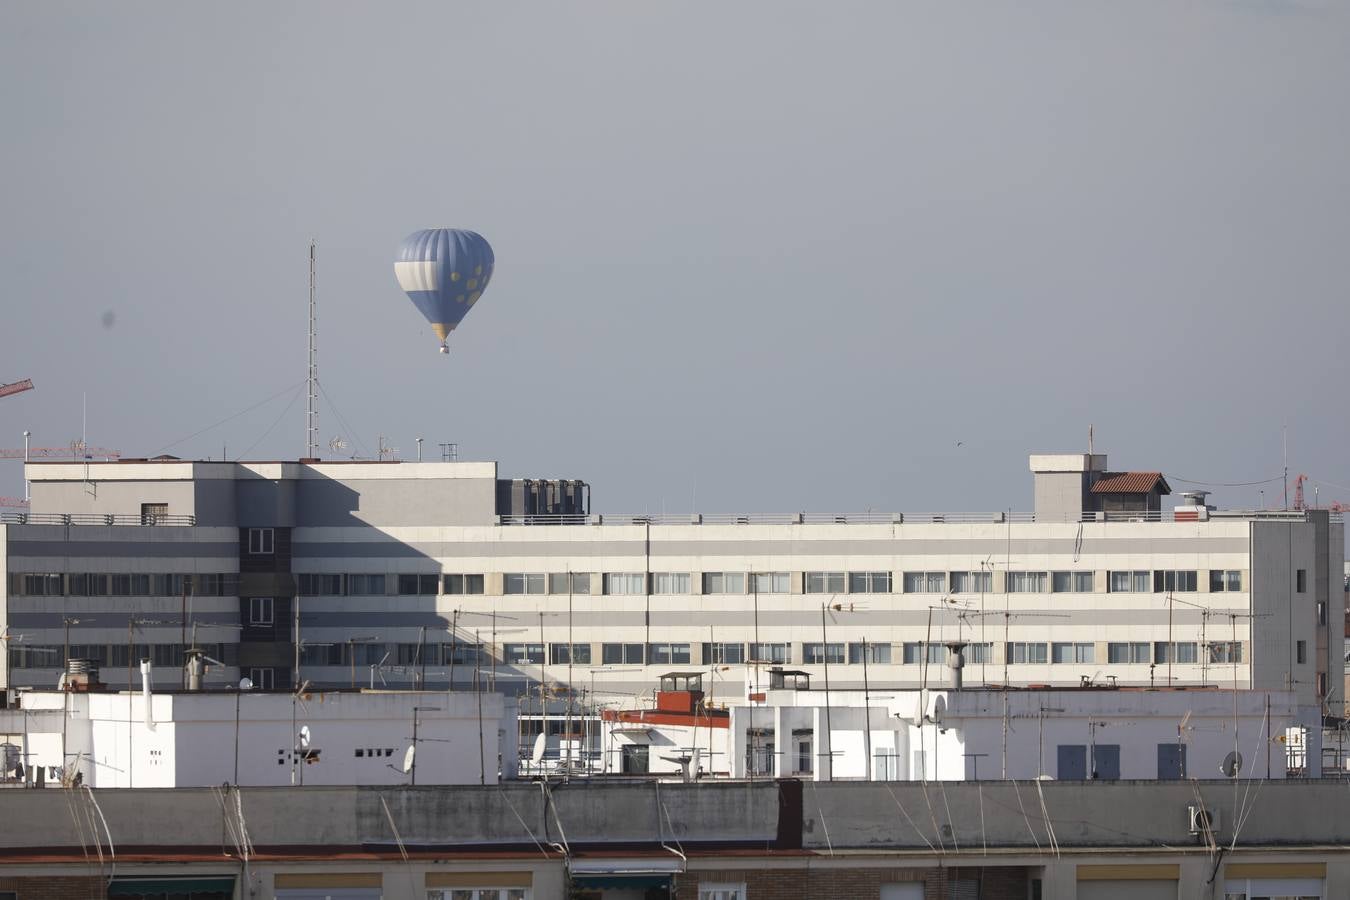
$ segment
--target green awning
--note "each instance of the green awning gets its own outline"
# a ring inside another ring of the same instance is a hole
[[[220,892],[233,894],[235,880],[234,876],[204,876],[199,877],[149,878],[118,878],[113,881],[108,890],[108,897],[136,897],[169,893],[207,893]]]

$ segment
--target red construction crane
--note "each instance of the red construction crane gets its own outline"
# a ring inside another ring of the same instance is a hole
[[[30,378],[17,382],[0,385],[0,398],[6,397],[26,391],[34,389],[33,383]]]
[[[1298,474],[1295,480],[1295,485],[1294,510],[1303,510],[1305,507],[1305,501],[1303,484],[1309,479],[1305,474]]]
[[[0,508],[19,508],[26,509],[30,507],[30,502],[22,498],[8,497],[0,497]]]

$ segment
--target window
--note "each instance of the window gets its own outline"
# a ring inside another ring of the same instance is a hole
[[[752,643],[750,647],[751,661],[784,664],[790,664],[792,660],[791,643]]]
[[[1209,646],[1209,662],[1214,663],[1240,663],[1242,659],[1242,647],[1241,642],[1211,642]]]
[[[745,594],[745,577],[743,573],[704,573],[702,579],[704,594]]]
[[[951,572],[951,589],[953,593],[976,593],[992,591],[992,572],[986,571],[977,571],[973,572]]]
[[[903,577],[903,589],[905,593],[940,593],[945,592],[946,572],[904,572]]]
[[[478,643],[451,642],[439,644],[439,660],[441,665],[474,665],[486,659],[482,645]],[[434,662],[437,658],[436,647],[428,649],[428,662]]]
[[[302,596],[340,596],[344,594],[343,585],[343,576],[339,574],[298,574],[297,579],[297,591]]]
[[[154,525],[168,517],[168,503],[141,503],[141,521],[142,525]]]
[[[547,576],[548,594],[590,594],[590,573],[551,573]]]
[[[1299,664],[1306,664],[1306,640],[1298,640],[1296,643],[1296,662]]]
[[[850,593],[891,593],[891,572],[850,572],[848,576],[848,589]]]
[[[1047,644],[1039,642],[1013,642],[1008,645],[1008,662],[1015,664],[1043,664],[1047,662]]]
[[[652,593],[669,595],[676,594],[689,594],[691,582],[690,573],[652,573]]]
[[[428,889],[426,893],[427,900],[531,900],[532,893],[530,888],[522,887],[457,887],[441,889]]]
[[[709,883],[699,885],[698,900],[746,900],[747,896],[745,883]]]
[[[1298,569],[1296,572],[1296,593],[1302,593],[1306,592],[1307,582],[1307,569]]]
[[[1154,572],[1154,591],[1159,593],[1171,591],[1176,592],[1193,592],[1197,590],[1197,573],[1193,570],[1159,570]]]
[[[747,896],[745,883],[708,883],[699,885],[698,900],[746,900]],[[762,772],[758,774],[766,774]]]
[[[1006,592],[1011,593],[1045,593],[1048,588],[1048,572],[1018,572],[1008,571],[1006,575]]]
[[[545,594],[545,576],[541,573],[507,573],[504,577],[504,593],[509,594]]]
[[[925,645],[921,642],[907,642],[902,645],[902,660],[904,664],[921,664],[924,660],[924,653],[923,649]],[[931,664],[943,664],[947,658],[947,650],[943,644],[929,643],[927,647],[927,662]]]
[[[705,664],[743,664],[745,660],[745,645],[740,643],[710,643],[704,642],[702,652],[702,659]]]
[[[1113,642],[1108,644],[1108,663],[1115,664],[1148,664],[1151,660],[1151,645],[1147,642]]]
[[[653,643],[648,645],[648,663],[654,665],[688,665],[690,661],[690,645],[686,643]]]
[[[566,643],[555,643],[550,645],[550,662],[555,665],[578,664],[591,664],[591,647],[589,643],[576,643],[570,645]]]
[[[604,591],[605,595],[633,595],[646,593],[646,573],[606,573],[603,577]]]
[[[1326,601],[1317,601],[1316,608],[1316,618],[1318,626],[1326,626],[1328,623],[1328,605]]]
[[[386,594],[386,576],[382,574],[352,574],[347,576],[348,585],[347,585],[349,595],[359,596],[368,595],[378,596]],[[479,581],[481,587],[481,575]]]
[[[1094,589],[1094,572],[1052,572],[1052,591],[1058,593],[1070,592],[1075,593],[1091,593]]]
[[[845,589],[845,574],[841,572],[806,572],[804,582],[805,593],[843,593]]]
[[[812,738],[809,732],[802,735],[794,735],[794,743],[797,749],[796,758],[796,773],[803,774],[810,774],[813,770]]]
[[[484,576],[480,574],[448,574],[443,577],[443,593],[450,595],[480,595],[484,593]]]
[[[274,528],[248,528],[248,553],[253,554],[274,554]]]
[[[790,578],[788,572],[771,572],[769,573],[755,573],[751,576],[753,589],[757,593],[788,593],[790,589]]]
[[[274,624],[274,601],[272,597],[254,597],[249,599],[249,624],[256,626],[267,626]]]
[[[262,690],[273,690],[275,686],[275,669],[271,667],[251,667],[248,671],[248,677],[252,682],[255,689]]]
[[[1241,570],[1209,570],[1210,592],[1236,592],[1241,590]]]
[[[612,664],[643,665],[645,660],[644,653],[645,645],[640,643],[631,644],[613,643],[602,644],[602,664]]]
[[[974,643],[968,644],[964,652],[967,663],[982,663],[987,664],[993,662],[992,655],[992,643],[986,642],[984,643]]]
[[[1149,592],[1151,579],[1149,571],[1109,571],[1108,576],[1108,588],[1110,592]]]
[[[863,662],[889,664],[892,658],[892,646],[888,643],[869,643],[865,644],[859,643],[848,643],[848,663],[859,664]]]
[[[520,644],[504,644],[504,662],[513,665],[543,664],[544,660],[544,649],[542,644],[518,643]]]
[[[1222,900],[1320,900],[1325,896],[1332,896],[1324,893],[1324,879],[1319,878],[1237,879],[1227,879],[1224,883]]]
[[[843,664],[845,656],[843,643],[803,643],[802,648],[802,664]]]
[[[24,574],[23,579],[23,593],[28,596],[59,596],[63,595],[62,576],[58,574]]]
[[[436,595],[441,580],[439,575],[401,574],[397,576],[397,587],[399,595]]]
[[[1193,642],[1175,642],[1170,645],[1166,642],[1154,642],[1154,662],[1159,664],[1168,663],[1197,663],[1197,645]]]
[[[1052,644],[1051,662],[1056,664],[1075,663],[1094,663],[1094,643],[1061,643],[1057,642]]]

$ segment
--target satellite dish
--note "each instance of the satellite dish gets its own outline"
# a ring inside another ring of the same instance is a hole
[[[1226,756],[1221,765],[1221,771],[1227,778],[1236,778],[1240,771],[1243,763],[1243,759],[1240,753],[1236,751],[1231,751]]]
[[[402,770],[405,773],[409,773],[413,768],[415,760],[415,746],[410,746],[405,753]]]
[[[535,739],[532,748],[531,759],[531,763],[536,766],[541,763],[547,748],[547,735],[541,732]]]
[[[247,691],[252,689],[254,685],[251,679],[247,677],[244,677],[240,679],[238,687],[242,691]]]
[[[309,726],[305,725],[300,728],[298,735],[300,746],[305,749],[310,748],[311,736]]]

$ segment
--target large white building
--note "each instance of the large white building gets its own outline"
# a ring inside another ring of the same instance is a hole
[[[93,690],[23,691],[18,708],[0,710],[0,751],[5,763],[0,782],[52,783],[77,777],[90,787],[173,787],[316,785],[498,784],[499,772],[511,778],[516,764],[515,703],[499,694],[392,691],[306,691],[298,695],[249,691],[161,692],[148,688],[136,692]]]
[[[1221,510],[1193,497],[1175,511],[1162,505],[1170,489],[1159,472],[1109,472],[1100,454],[1033,454],[1034,512],[829,515],[628,516],[590,513],[584,483],[499,480],[495,463],[321,462],[232,463],[165,460],[27,464],[33,510],[3,517],[0,539],[8,685],[54,686],[64,657],[94,658],[110,684],[137,680],[135,661],[150,656],[160,667],[180,665],[185,644],[196,643],[225,665],[208,678],[225,684],[247,675],[262,687],[370,684],[470,687],[476,680],[501,690],[565,683],[614,704],[650,690],[671,669],[704,668],[714,698],[737,698],[756,662],[801,668],[838,689],[862,687],[865,668],[873,685],[919,687],[946,663],[945,642],[966,640],[966,683],[1198,685],[1292,691],[1310,709],[1341,699],[1344,535],[1340,514],[1317,510]]]

